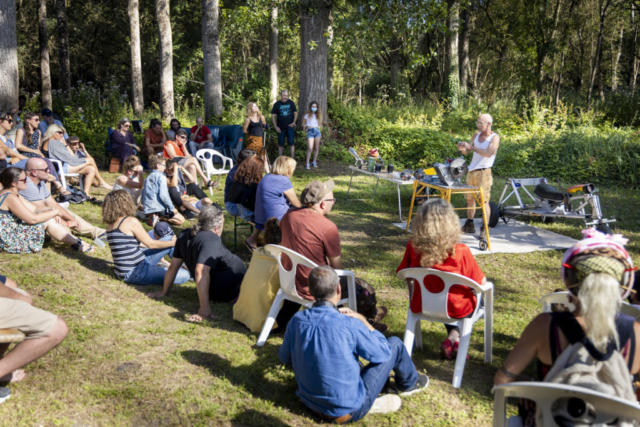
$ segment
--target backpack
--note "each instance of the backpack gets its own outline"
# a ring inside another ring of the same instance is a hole
[[[71,194],[64,195],[59,193],[57,197],[57,202],[60,203],[67,202],[75,204],[80,204],[90,199],[84,191],[78,188],[68,185],[67,190]]]
[[[609,343],[606,353],[602,353],[595,348],[574,316],[556,317],[556,322],[571,345],[564,350],[556,360],[545,378],[544,382],[572,385],[582,387],[633,402],[637,402],[632,388],[631,376],[627,365],[614,342]],[[569,407],[571,403],[570,399],[560,398],[553,405],[552,410],[556,424],[563,425],[557,421],[562,420],[569,425],[579,426],[584,425],[593,425],[590,421],[590,415],[596,411],[587,401],[585,410],[576,419],[575,411],[571,411]],[[606,425],[627,426],[634,425],[631,420],[624,420],[618,419],[616,423]],[[539,409],[536,414],[536,425],[542,426],[546,425]]]
[[[377,312],[377,301],[374,288],[364,280],[356,277],[355,282],[356,293],[357,311],[358,313],[363,315],[366,319],[375,319]]]

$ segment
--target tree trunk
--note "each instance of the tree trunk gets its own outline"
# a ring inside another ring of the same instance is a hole
[[[270,93],[270,104],[275,103],[278,98],[278,61],[277,63],[278,55],[278,35],[279,31],[277,26],[278,6],[276,5],[271,10],[270,34],[269,39],[269,57],[270,79],[271,90]]]
[[[18,92],[19,84],[18,67],[17,44],[16,9],[15,0],[2,0],[0,3],[0,53],[0,89],[0,110],[6,111],[18,105]]]
[[[327,123],[327,67],[328,49],[326,36],[330,22],[329,17],[332,4],[332,0],[302,0],[300,16],[300,39],[301,47],[300,64],[299,109],[302,113],[307,110],[308,104],[313,101],[317,102],[319,108],[322,113],[323,122]],[[301,126],[303,114],[299,114],[299,123]]]
[[[632,95],[635,91],[636,82],[637,74],[637,65],[638,63],[636,54],[638,50],[637,46],[638,32],[638,26],[635,21],[635,3],[631,2],[630,22],[633,36],[632,35],[631,58],[632,58],[631,65],[631,71],[629,80],[629,84],[632,88]]]
[[[47,20],[46,0],[39,0],[38,20],[39,32],[40,66],[41,64],[41,107],[44,108],[52,109],[51,78],[50,68],[49,47]]]
[[[555,98],[555,106],[558,106],[560,101],[560,97],[562,81],[562,73],[564,68],[565,60],[565,51],[563,50],[561,54],[561,62],[556,89]]]
[[[620,27],[620,35],[618,47],[613,63],[612,76],[612,90],[616,91],[618,82],[618,68],[619,62],[622,54],[624,27],[623,22],[621,22]]]
[[[205,121],[211,123],[214,118],[219,119],[222,115],[222,93],[221,68],[219,26],[219,0],[202,0],[202,7],[203,11],[202,22],[205,92],[204,100],[205,102]]]
[[[462,19],[464,20],[459,42],[460,46],[460,50],[459,54],[460,60],[460,94],[467,94],[469,62],[469,42],[470,16],[470,5],[462,11]]]
[[[333,28],[333,14],[331,10],[329,12],[329,24],[327,34],[327,56],[328,54],[327,63],[327,92],[332,94],[333,90],[333,76],[334,64],[332,51],[333,37],[334,39]]]
[[[143,114],[144,110],[143,83],[142,76],[141,55],[140,36],[139,8],[138,0],[128,0],[128,12],[130,24],[131,67],[132,97],[134,115],[139,117]]]
[[[445,87],[444,96],[448,101],[451,109],[457,109],[459,101],[460,91],[459,66],[458,63],[458,29],[459,19],[458,15],[459,5],[458,0],[447,0],[447,7],[448,11],[447,26],[448,26],[445,43],[446,45],[445,68]]]
[[[390,95],[392,99],[395,99],[397,94],[397,83],[399,71],[400,61],[400,43],[396,34],[394,34],[391,41],[390,46],[389,58],[390,66]]]
[[[69,50],[69,43],[67,26],[66,7],[65,0],[56,0],[57,14],[57,22],[59,41],[59,54],[60,74],[59,85],[62,90],[66,92],[70,89],[71,85]]]
[[[156,0],[156,16],[158,28],[159,44],[159,77],[160,99],[160,105],[162,120],[168,123],[174,116],[173,66],[172,39],[170,17],[169,0]]]
[[[595,57],[593,61],[593,66],[591,71],[590,82],[587,97],[587,107],[589,110],[591,103],[591,99],[596,79],[598,75],[599,67],[601,56],[605,22],[606,11],[610,4],[612,0],[602,0],[599,12],[600,20],[600,28],[598,36],[596,51]]]

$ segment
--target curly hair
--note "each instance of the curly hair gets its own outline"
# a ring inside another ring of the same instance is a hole
[[[102,223],[109,225],[114,224],[118,218],[126,216],[136,216],[136,206],[129,192],[125,190],[116,190],[107,194],[104,199],[102,205]]]
[[[411,224],[412,233],[412,237],[411,241],[417,252],[421,254],[420,265],[425,268],[430,268],[445,261],[450,256],[455,257],[455,247],[458,242],[461,231],[458,217],[455,212],[452,205],[444,199],[436,198],[428,200],[421,206]]]
[[[244,161],[238,168],[233,181],[238,181],[244,184],[248,185],[255,184],[259,183],[262,178],[264,168],[264,164],[263,160],[256,156],[252,156]]]
[[[131,170],[132,170],[137,166],[141,164],[140,161],[139,157],[138,157],[134,155],[130,155],[125,161],[122,169],[124,173],[126,173]]]

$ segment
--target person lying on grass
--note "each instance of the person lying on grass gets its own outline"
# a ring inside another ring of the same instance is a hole
[[[296,393],[305,406],[321,419],[339,424],[356,422],[369,413],[386,413],[398,410],[402,404],[399,396],[392,394],[377,397],[385,387],[390,388],[389,375],[392,370],[395,374],[395,387],[400,395],[409,395],[422,391],[429,385],[428,376],[418,373],[402,341],[397,337],[386,338],[369,323],[364,316],[349,309],[336,307],[342,297],[339,277],[330,266],[319,266],[311,271],[308,278],[308,288],[315,299],[313,307],[296,314],[289,323],[279,353],[280,360],[286,365],[292,365],[299,388]],[[370,362],[361,370],[360,357]]]
[[[0,382],[11,383],[23,380],[27,376],[21,368],[43,356],[62,342],[68,334],[68,328],[64,320],[51,313],[32,306],[33,301],[31,296],[26,291],[19,289],[16,282],[0,274],[0,329],[16,329],[25,334],[25,340],[15,346],[11,352],[5,354],[11,343],[0,343]],[[0,403],[10,397],[10,391],[2,390],[0,394]]]
[[[231,253],[224,245],[220,237],[222,233],[224,222],[223,210],[214,205],[203,207],[198,216],[198,222],[190,229],[183,230],[178,237],[170,266],[166,274],[162,291],[148,294],[149,298],[162,298],[167,295],[177,274],[181,274],[186,271],[181,268],[182,264],[186,265],[191,276],[195,279],[200,306],[199,311],[187,320],[195,322],[214,318],[210,306],[210,301],[219,302],[235,302],[239,294],[241,284],[247,269],[242,260],[236,255]]]
[[[435,198],[426,201],[421,205],[411,223],[412,237],[406,247],[404,258],[397,269],[396,273],[403,269],[416,267],[431,268],[438,270],[463,275],[483,285],[486,281],[485,277],[467,246],[458,242],[461,232],[459,219],[450,203],[443,199]],[[450,289],[447,301],[447,307],[448,315],[455,320],[469,316],[474,312],[477,302],[474,292],[468,287],[460,285],[454,285]],[[459,343],[460,331],[456,326],[444,325],[449,335],[442,343],[440,348],[442,357],[449,360],[457,356]],[[420,284],[411,279],[407,279],[411,309],[422,311],[422,298]]]

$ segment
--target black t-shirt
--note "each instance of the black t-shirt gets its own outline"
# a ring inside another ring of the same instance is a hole
[[[294,102],[288,99],[287,102],[277,101],[273,106],[271,113],[277,115],[277,125],[281,128],[289,126],[294,120],[294,114],[297,110]]]
[[[210,273],[213,281],[214,274],[225,271],[231,271],[237,274],[242,274],[245,270],[245,266],[241,259],[230,252],[223,244],[220,237],[211,231],[201,231],[194,237],[191,236],[191,229],[185,229],[178,236],[172,257],[182,259],[186,265],[192,277],[195,278],[195,272],[196,264],[202,264],[211,268]]]

